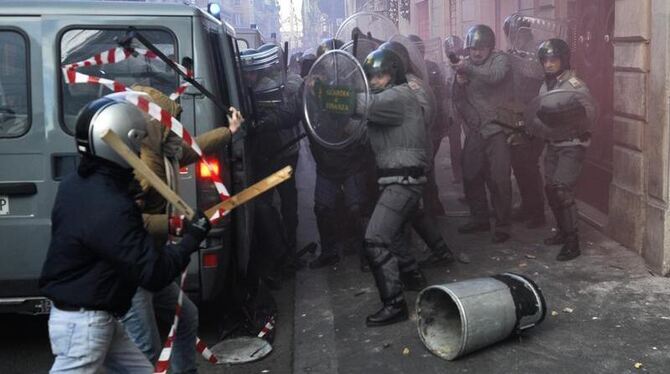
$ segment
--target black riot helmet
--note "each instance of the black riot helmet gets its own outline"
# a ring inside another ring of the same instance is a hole
[[[400,57],[395,53],[387,49],[384,50],[378,49],[369,54],[364,61],[363,68],[368,79],[370,79],[374,76],[382,74],[389,74],[396,85],[406,83],[406,70]]]
[[[459,37],[455,35],[449,35],[444,41],[443,45],[445,53],[448,55],[452,53],[458,56],[463,56],[463,40]]]
[[[408,36],[408,39],[413,43],[414,43],[417,48],[423,57],[424,55],[425,57],[425,46],[424,42],[420,36],[416,35],[413,34]]]
[[[317,58],[321,56],[328,51],[337,49],[341,49],[344,43],[341,40],[333,38],[327,38],[329,39],[324,39],[319,45],[317,49],[317,53],[316,54]]]
[[[496,41],[494,32],[489,26],[481,24],[473,26],[468,30],[464,44],[464,48],[488,48],[492,49],[495,48]]]
[[[545,62],[546,58],[551,57],[555,57],[560,58],[561,62],[561,70],[570,70],[570,60],[571,54],[569,45],[564,40],[556,38],[545,40],[539,47],[537,54],[538,58],[541,63]]]
[[[396,54],[400,59],[402,63],[405,68],[405,73],[413,73],[411,68],[410,57],[409,53],[406,47],[402,43],[395,41],[389,41],[382,44],[377,48],[380,50],[388,50]]]

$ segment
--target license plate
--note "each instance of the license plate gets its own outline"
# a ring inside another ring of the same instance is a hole
[[[9,213],[9,197],[7,196],[0,196],[0,215],[8,215]]]

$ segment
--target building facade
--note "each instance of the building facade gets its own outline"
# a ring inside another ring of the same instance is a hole
[[[650,269],[656,273],[666,275],[670,273],[670,33],[670,2],[662,0],[408,0],[410,9],[409,20],[397,16],[399,29],[404,33],[414,33],[426,38],[445,37],[451,34],[464,35],[469,27],[478,23],[489,24],[501,37],[505,17],[516,12],[562,23],[567,27],[566,38],[572,47],[574,68],[590,87],[599,104],[599,118],[593,132],[593,141],[579,185],[580,212],[590,223],[599,227],[613,238],[644,257]],[[346,0],[347,15],[355,12],[365,0]],[[395,0],[369,0],[386,2],[386,9],[393,8]],[[498,48],[507,49],[506,39],[499,37]]]

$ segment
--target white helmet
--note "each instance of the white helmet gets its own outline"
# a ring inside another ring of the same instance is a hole
[[[80,112],[77,119],[75,134],[77,149],[80,154],[93,156],[110,161],[124,168],[132,168],[129,164],[101,139],[106,130],[111,129],[123,140],[125,144],[137,154],[139,154],[142,140],[147,135],[145,115],[136,107],[124,100],[117,94],[100,98],[86,105]]]

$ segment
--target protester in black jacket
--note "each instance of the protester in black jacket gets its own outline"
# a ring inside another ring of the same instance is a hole
[[[153,372],[152,364],[128,338],[123,327],[117,319],[129,309],[132,297],[138,286],[154,291],[162,289],[175,279],[188,263],[191,253],[195,251],[210,229],[209,221],[201,211],[188,225],[183,239],[177,244],[156,248],[153,240],[144,228],[140,209],[136,205],[129,186],[134,179],[129,165],[99,138],[106,129],[112,129],[137,153],[145,130],[145,120],[141,112],[132,105],[114,98],[105,97],[88,104],[79,115],[76,132],[78,150],[82,157],[78,172],[66,178],[59,187],[52,213],[52,238],[40,280],[41,291],[54,302],[48,325],[52,349],[56,359],[51,372],[95,372],[104,367],[111,371]]]

